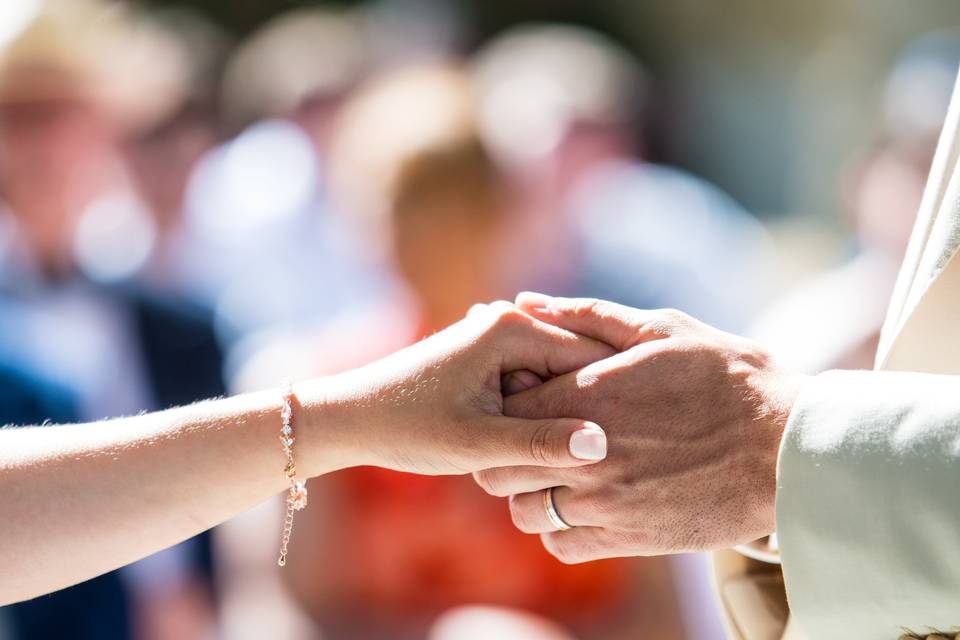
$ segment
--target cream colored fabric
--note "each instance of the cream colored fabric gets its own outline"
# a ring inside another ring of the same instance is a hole
[[[955,89],[910,245],[883,330],[877,363],[886,372],[830,372],[816,377],[798,398],[784,436],[778,470],[777,527],[794,637],[801,631],[811,640],[854,637],[869,640],[895,639],[906,628],[921,632],[960,626],[960,254],[956,251],[960,242],[960,90]]]
[[[803,392],[792,414],[782,447],[778,493],[777,526],[788,600],[795,620],[811,639],[850,638],[877,640],[897,638],[903,630],[949,629],[960,622],[960,377],[909,373],[836,371],[816,376]]]
[[[878,368],[883,368],[895,342],[900,336],[908,320],[926,291],[957,247],[958,218],[960,211],[957,200],[958,178],[955,170],[960,151],[960,76],[957,81],[935,154],[912,235],[890,304],[881,337],[877,358]]]

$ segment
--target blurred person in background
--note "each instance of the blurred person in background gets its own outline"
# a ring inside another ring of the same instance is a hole
[[[488,637],[489,628],[501,629],[504,638],[676,638],[681,632],[668,564],[663,560],[599,563],[572,569],[542,554],[535,539],[515,535],[508,512],[464,478],[421,478],[375,469],[355,469],[316,486],[320,507],[305,516],[291,548],[303,559],[286,574],[295,598],[328,638],[451,638]],[[376,78],[346,105],[331,138],[330,181],[337,207],[354,215],[373,233],[380,234],[385,252],[406,288],[403,299],[384,300],[379,308],[311,337],[302,335],[265,350],[247,365],[254,374],[267,376],[298,361],[318,375],[357,367],[438,331],[464,314],[478,300],[500,297],[511,292],[500,259],[516,213],[511,188],[480,138],[470,77],[455,65],[410,66]],[[250,569],[246,581],[260,582],[256,571]],[[242,545],[233,544],[233,555],[246,553]],[[496,605],[491,608],[459,608],[470,605]]]
[[[32,376],[50,380],[73,395],[78,419],[91,420],[177,405],[223,393],[221,355],[208,317],[188,304],[149,292],[129,279],[151,252],[153,225],[134,195],[122,156],[123,139],[175,109],[181,93],[182,60],[179,49],[162,31],[113,4],[87,0],[52,0],[1,53],[0,67],[0,359]],[[135,631],[143,638],[198,637],[211,625],[207,542],[195,541],[89,583],[4,609],[15,638],[126,638]],[[3,412],[13,418],[16,406]]]
[[[514,289],[542,289],[564,295],[599,297],[642,308],[678,308],[727,330],[742,330],[766,301],[775,283],[773,245],[764,227],[718,187],[682,169],[652,162],[648,132],[655,103],[653,79],[631,53],[604,35],[579,27],[551,24],[529,24],[511,28],[479,49],[472,69],[481,105],[480,120],[485,140],[509,172],[523,203],[515,234],[504,248],[504,262],[509,264]],[[709,584],[709,565],[705,556],[691,555],[672,559],[689,634],[701,637],[721,637],[722,630]]]
[[[137,269],[136,279],[148,287],[191,299],[205,306],[211,302],[200,294],[195,282],[204,271],[204,258],[191,238],[185,214],[187,191],[190,179],[200,159],[220,142],[222,126],[218,101],[219,82],[229,45],[227,36],[196,13],[183,10],[158,10],[150,14],[151,20],[179,43],[182,53],[190,62],[185,72],[183,95],[164,117],[133,132],[124,143],[124,151],[136,195],[149,216],[153,229],[153,240],[149,255]]]
[[[230,361],[240,362],[275,334],[305,326],[315,327],[364,307],[392,292],[394,284],[375,249],[329,201],[327,178],[330,129],[343,101],[348,98],[355,86],[386,62],[394,63],[420,49],[421,42],[406,42],[407,51],[383,50],[397,24],[368,7],[350,9],[313,6],[285,12],[268,21],[242,43],[228,61],[224,72],[221,105],[226,124],[240,133],[203,157],[187,189],[187,222],[201,276],[192,278],[200,292],[215,308],[221,337],[237,347]]]
[[[923,35],[906,46],[887,79],[879,117],[879,139],[875,145],[850,161],[841,183],[841,199],[848,214],[854,254],[846,263],[803,282],[762,313],[755,321],[750,334],[769,347],[786,366],[812,375],[831,369],[870,369],[873,365],[881,329],[897,275],[909,239],[960,62],[960,31],[942,30]]]
[[[529,24],[510,28],[479,49],[473,67],[481,103],[481,127],[490,147],[508,168],[525,200],[524,215],[514,243],[503,252],[516,278],[516,287],[611,299],[642,308],[675,307],[728,330],[740,329],[765,300],[771,286],[772,245],[762,225],[719,188],[681,169],[652,162],[648,131],[655,102],[654,83],[644,67],[624,48],[606,36],[580,27],[554,24]]]
[[[190,179],[186,194],[186,224],[193,260],[187,263],[195,289],[215,310],[221,339],[231,345],[240,338],[287,324],[319,321],[366,292],[361,275],[362,250],[350,245],[350,237],[336,228],[325,193],[323,161],[327,122],[336,112],[338,104],[365,72],[367,61],[359,11],[311,7],[280,14],[262,26],[238,46],[225,63],[219,102],[225,126],[239,133],[204,154]],[[302,273],[314,273],[319,281],[305,282]]]
[[[347,362],[369,361],[412,340],[401,328],[402,339],[384,335],[383,327],[355,343],[326,344],[326,351],[310,359],[293,336],[316,336],[325,327],[355,326],[357,318],[400,301],[398,282],[386,264],[378,240],[381,234],[339,209],[329,194],[330,137],[342,105],[365,79],[384,65],[439,55],[456,40],[456,30],[447,24],[445,10],[419,14],[414,26],[405,12],[375,4],[357,8],[306,7],[284,12],[266,23],[243,41],[226,63],[220,101],[226,124],[240,133],[204,156],[188,184],[186,226],[203,269],[193,269],[195,285],[216,309],[218,333],[231,346],[228,369],[231,389],[242,391],[276,385],[275,373],[296,377],[314,374],[323,362],[328,372]],[[275,530],[257,519],[275,515],[267,507],[235,520],[217,534],[224,630],[231,638],[258,638],[268,631],[288,638],[311,634],[311,622],[288,599],[269,558],[249,553],[250,540]]]

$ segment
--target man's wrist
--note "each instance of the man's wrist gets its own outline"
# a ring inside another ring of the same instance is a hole
[[[762,511],[761,517],[769,534],[775,531],[775,513],[777,478],[780,451],[783,438],[791,414],[802,389],[810,379],[809,375],[793,373],[778,373],[767,391],[767,404],[768,418],[765,422],[765,429],[761,441],[761,453],[765,470],[762,486],[763,495],[759,501]]]
[[[775,416],[774,422],[772,426],[777,436],[777,450],[787,425],[801,391],[810,379],[810,375],[797,373],[781,374],[781,379],[772,394],[771,401],[771,407]]]

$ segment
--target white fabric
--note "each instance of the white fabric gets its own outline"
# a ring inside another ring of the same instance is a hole
[[[908,249],[894,291],[881,338],[877,362],[879,368],[884,365],[895,340],[899,337],[907,320],[932,282],[941,272],[941,268],[956,249],[957,230],[960,226],[960,206],[954,178],[960,146],[960,77],[957,81],[932,164],[930,173]],[[952,200],[947,198],[948,190],[952,191]]]
[[[791,611],[810,639],[855,638],[866,640],[896,639],[905,627],[916,630],[946,629],[960,623],[960,427],[960,377],[927,374],[836,371],[818,376],[805,388],[790,420],[782,448],[778,502],[778,534]]]
[[[877,360],[879,369],[901,372],[828,372],[813,379],[798,399],[784,434],[778,469],[777,526],[785,581],[794,624],[810,639],[855,638],[866,640],[895,639],[906,629],[923,633],[960,627],[960,254],[956,251],[960,240],[960,96],[960,87],[954,93],[914,231],[883,330]]]

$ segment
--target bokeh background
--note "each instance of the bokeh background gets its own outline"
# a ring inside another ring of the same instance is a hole
[[[472,304],[531,290],[609,298],[639,307],[674,307],[766,343],[787,365],[806,372],[871,366],[876,339],[960,62],[960,8],[953,0],[761,2],[381,0],[375,2],[19,0],[0,3],[0,425],[90,421],[276,385],[281,378],[325,375],[364,364],[455,322]],[[274,563],[281,507],[269,502],[212,531],[129,567],[43,598],[0,609],[0,639],[326,638],[332,640],[722,639],[705,557],[641,558],[563,566],[511,526],[506,506],[463,479],[420,478],[372,469],[358,469],[311,481],[312,504],[298,524],[289,565],[281,573]]]

